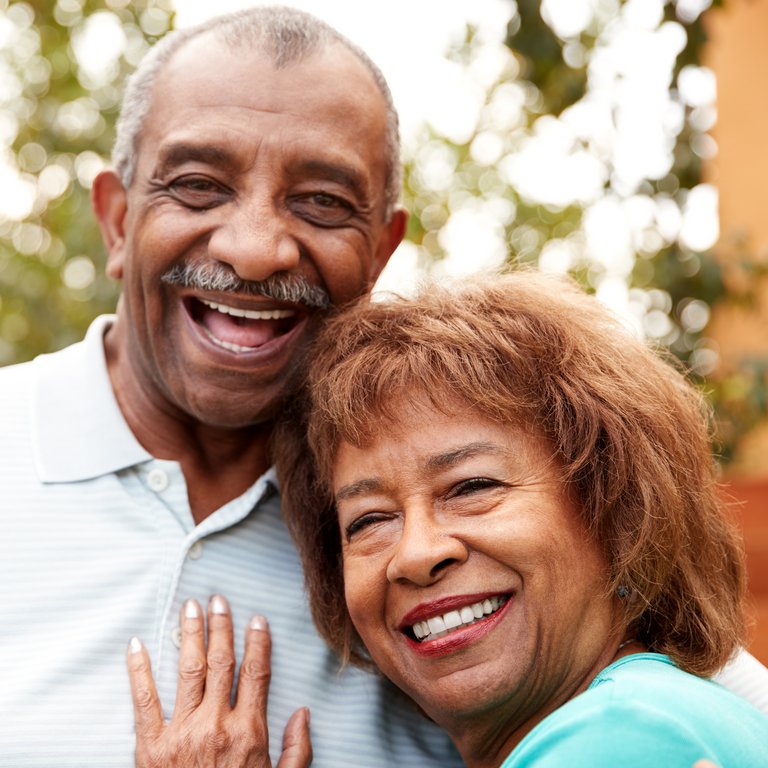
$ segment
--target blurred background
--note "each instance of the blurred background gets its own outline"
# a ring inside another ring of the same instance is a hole
[[[768,224],[762,186],[768,179],[768,105],[763,97],[768,91],[768,0],[589,0],[398,0],[364,4],[350,0],[287,2],[323,17],[366,49],[388,77],[401,117],[406,170],[403,203],[412,213],[407,237],[377,287],[406,293],[424,273],[461,274],[513,262],[574,275],[622,317],[626,324],[682,361],[712,404],[716,427],[714,445],[746,539],[755,625],[751,651],[768,664]],[[150,45],[170,29],[254,3],[246,0],[0,0],[0,366],[22,361],[80,339],[94,315],[113,310],[119,287],[103,275],[105,254],[88,204],[91,180],[108,160],[123,82]]]

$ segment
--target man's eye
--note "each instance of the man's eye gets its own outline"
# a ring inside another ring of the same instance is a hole
[[[206,177],[200,176],[185,176],[174,180],[167,186],[173,196],[185,205],[192,208],[203,209],[210,208],[222,203],[228,197],[226,189],[216,182]]]
[[[355,212],[352,204],[346,200],[335,195],[321,192],[293,197],[289,204],[295,214],[308,221],[319,226],[326,226],[330,227],[343,225],[352,218]]]

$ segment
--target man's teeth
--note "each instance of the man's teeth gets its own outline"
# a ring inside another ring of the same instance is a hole
[[[233,352],[239,353],[252,351],[255,348],[240,345],[225,341],[214,336],[211,332],[204,328],[203,329],[210,340],[217,345]]]
[[[413,632],[417,640],[421,641],[435,639],[448,634],[458,627],[472,624],[495,612],[505,603],[507,598],[499,596],[495,596],[423,621],[416,622],[412,627]]]
[[[287,309],[261,310],[248,310],[231,307],[227,305],[202,299],[199,300],[208,307],[222,313],[237,317],[254,320],[271,320],[287,318],[295,315],[295,311]]]

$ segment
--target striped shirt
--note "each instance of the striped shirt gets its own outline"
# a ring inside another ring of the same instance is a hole
[[[271,472],[258,479],[250,489],[195,526],[189,508],[184,478],[177,463],[153,459],[138,443],[122,417],[108,379],[102,340],[110,318],[96,320],[82,343],[28,363],[0,370],[0,511],[3,516],[0,555],[0,768],[132,768],[134,744],[133,722],[124,656],[128,638],[138,634],[149,648],[166,717],[170,717],[175,696],[179,611],[184,600],[192,596],[204,604],[212,593],[226,594],[232,607],[238,658],[248,618],[257,613],[268,616],[273,637],[269,722],[273,762],[277,759],[283,728],[292,711],[304,705],[311,708],[315,768],[399,768],[462,765],[446,737],[376,677],[352,668],[338,675],[338,664],[314,632],[304,595],[299,561],[280,516],[279,499]],[[717,679],[768,712],[768,670],[743,651]]]
[[[166,718],[171,715],[175,694],[178,651],[178,615],[185,598],[195,597],[204,605],[213,592],[227,595],[233,611],[238,658],[248,619],[257,612],[268,617],[273,637],[269,722],[273,760],[278,758],[283,727],[292,712],[303,705],[311,708],[314,766],[331,768],[393,766],[457,766],[461,764],[446,736],[375,676],[351,668],[339,674],[338,663],[315,633],[304,596],[300,564],[282,520],[273,477],[268,472],[247,491],[195,526],[191,515],[183,474],[176,462],[156,460],[140,446],[122,417],[108,379],[102,340],[110,318],[95,320],[83,342],[32,362],[0,370],[0,507],[4,519],[0,539],[0,765],[16,768],[128,768],[134,764],[133,720],[125,659],[126,643],[137,634],[149,649]]]

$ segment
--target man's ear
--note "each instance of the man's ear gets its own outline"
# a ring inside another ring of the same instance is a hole
[[[92,207],[99,224],[103,240],[107,250],[107,263],[106,272],[108,276],[118,280],[122,278],[126,253],[125,228],[125,218],[127,211],[127,193],[116,173],[112,170],[108,169],[99,173],[94,179],[91,194]]]
[[[371,283],[375,282],[388,262],[392,254],[403,239],[407,228],[408,214],[405,209],[398,207],[393,213],[389,221],[385,224],[372,266]]]

